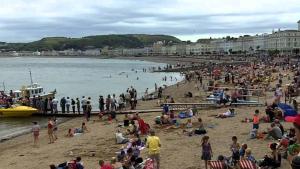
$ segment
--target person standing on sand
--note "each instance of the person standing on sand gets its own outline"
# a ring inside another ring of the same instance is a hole
[[[37,146],[38,142],[39,132],[40,131],[40,127],[37,122],[33,122],[32,133],[33,131],[34,141],[34,146]]]
[[[154,169],[159,169],[160,167],[160,149],[161,145],[159,137],[155,136],[155,132],[152,128],[150,131],[150,136],[148,136],[146,144],[147,149],[148,147],[148,152],[149,158],[151,158],[154,162]]]
[[[49,143],[50,144],[54,143],[54,139],[53,132],[54,125],[52,120],[50,117],[48,120],[47,130],[48,129]]]
[[[212,149],[210,144],[209,141],[209,136],[203,136],[201,143],[202,149],[202,154],[201,159],[205,161],[205,169],[208,169],[208,161],[211,160],[212,156],[213,152],[212,154]]]
[[[78,114],[80,114],[80,103],[79,98],[76,98],[76,102],[77,110]]]
[[[54,140],[57,140],[58,139],[57,134],[58,129],[57,124],[57,120],[55,116],[52,121],[53,121],[53,134]]]
[[[66,101],[66,105],[67,113],[69,114],[70,113],[70,109],[71,101],[69,97],[67,97]]]
[[[76,104],[74,99],[72,97],[71,101],[72,111],[74,115],[75,113],[75,104]]]

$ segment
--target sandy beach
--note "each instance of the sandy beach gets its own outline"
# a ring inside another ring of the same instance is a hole
[[[58,135],[59,139],[53,144],[48,144],[47,130],[43,129],[40,134],[39,148],[33,146],[33,139],[32,134],[28,134],[0,143],[0,157],[1,169],[16,169],[23,168],[34,169],[47,168],[51,164],[58,164],[73,159],[77,156],[81,156],[85,167],[88,169],[94,169],[99,168],[98,164],[98,160],[110,160],[122,146],[115,143],[115,132],[118,124],[115,122],[111,124],[104,121],[99,121],[97,117],[93,117],[91,121],[87,123],[90,132],[70,138],[65,137],[69,128],[79,127],[84,120],[83,118],[76,118],[68,121],[58,126]],[[191,120],[195,123],[194,127],[197,127],[196,122],[198,117],[201,117],[208,132],[214,155],[214,160],[219,155],[231,156],[229,148],[232,136],[238,136],[238,143],[247,143],[252,150],[253,154],[256,159],[261,159],[264,155],[270,151],[268,145],[273,140],[249,139],[249,133],[253,123],[242,123],[241,121],[246,118],[251,118],[255,110],[259,109],[262,113],[266,107],[250,107],[244,106],[236,108],[237,115],[231,118],[221,119],[212,116],[228,111],[228,107],[218,109],[204,110],[199,110],[199,114]],[[204,168],[204,163],[200,158],[201,149],[200,144],[201,136],[194,136],[190,137],[183,134],[182,129],[163,129],[154,125],[154,118],[161,113],[151,113],[147,114],[141,114],[142,118],[153,127],[155,128],[162,144],[161,155],[161,169],[200,169]],[[206,97],[205,93],[199,91],[194,87],[196,82],[180,82],[180,84],[169,87],[164,91],[163,95],[170,95],[174,98],[176,102],[199,102],[202,98]],[[139,101],[136,109],[147,109],[158,108],[156,99],[151,101]],[[188,91],[195,93],[195,97],[191,98],[185,98],[183,94]],[[269,127],[270,123],[262,123],[260,129],[265,130]],[[289,167],[286,160],[284,160],[281,169],[288,169]],[[284,127],[287,129],[293,124],[283,122]],[[147,150],[142,150],[142,157],[147,157]],[[116,117],[122,121],[124,115],[120,115]],[[96,153],[92,157],[92,152]],[[187,120],[181,120],[182,123]]]

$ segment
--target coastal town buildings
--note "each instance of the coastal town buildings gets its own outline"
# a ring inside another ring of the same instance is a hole
[[[38,51],[34,52],[26,51],[1,51],[0,55],[17,56],[60,56],[58,55],[67,56],[76,56],[80,55],[89,56],[163,56],[193,56],[215,54],[227,55],[234,54],[253,54],[257,53],[270,54],[300,54],[300,19],[297,23],[298,29],[292,30],[281,30],[273,31],[269,34],[265,33],[261,34],[257,34],[253,36],[249,35],[245,35],[237,37],[230,37],[201,39],[194,43],[190,42],[172,43],[174,42],[156,41],[153,45],[140,48],[113,48],[108,46],[98,49],[93,48],[92,46],[83,51],[79,50],[70,49],[59,51],[51,50],[53,51]],[[0,46],[8,45],[4,42],[0,42]]]
[[[161,41],[154,43],[152,47],[147,47],[147,51],[153,51],[151,52],[147,52],[147,55],[152,55],[156,56],[163,55],[174,55],[181,56],[186,55],[190,56],[195,55],[218,54],[235,54],[233,53],[242,54],[252,54],[260,52],[266,52],[277,51],[278,54],[298,54],[300,49],[300,21],[298,21],[298,30],[282,30],[274,31],[270,34],[265,33],[252,36],[248,35],[241,36],[237,38],[232,37],[228,37],[212,39],[200,39],[195,43],[189,43],[183,42],[179,44],[167,45]],[[145,55],[142,49],[138,49],[141,52],[137,52],[137,49],[127,49],[123,49],[123,53],[127,55],[136,55],[138,54]]]

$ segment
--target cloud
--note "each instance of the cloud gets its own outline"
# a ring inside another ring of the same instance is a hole
[[[274,28],[296,29],[296,23],[300,18],[300,1],[296,0],[266,0],[262,1],[258,0],[247,1],[225,0],[227,1],[215,0],[142,0],[97,0],[62,0],[58,1],[48,0],[13,0],[0,0],[0,41],[17,42],[23,42],[37,40],[46,36],[56,36],[79,37],[98,34],[121,34],[136,33],[159,34],[167,34],[176,36],[187,40],[187,38],[195,40],[199,37],[233,35],[252,34],[269,32]]]

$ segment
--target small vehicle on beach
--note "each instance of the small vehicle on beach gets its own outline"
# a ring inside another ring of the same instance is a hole
[[[0,117],[27,117],[32,115],[32,114],[37,112],[38,110],[34,108],[26,106],[22,106],[14,105],[10,108],[0,108]]]

